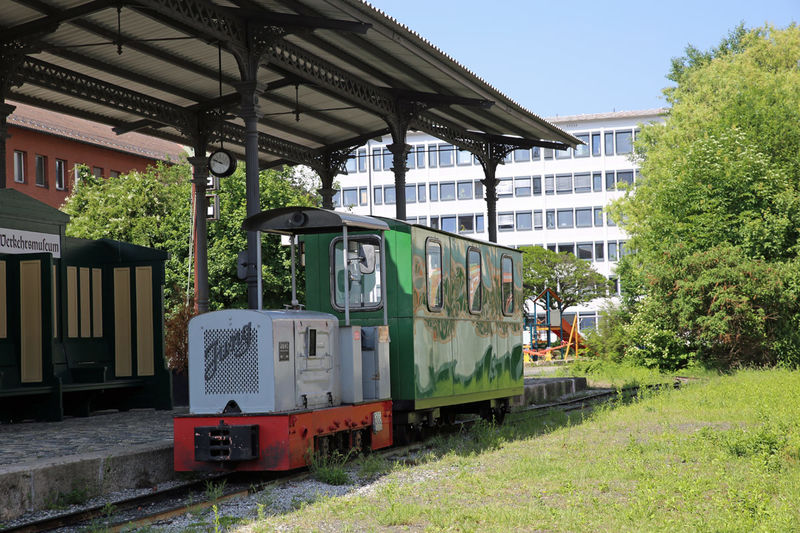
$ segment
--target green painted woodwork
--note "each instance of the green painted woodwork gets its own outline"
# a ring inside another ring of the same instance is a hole
[[[394,400],[410,401],[417,410],[511,396],[522,393],[523,381],[522,338],[522,294],[521,255],[518,251],[488,243],[384,218],[391,228],[387,235],[387,276],[388,312],[391,342],[390,350],[392,395]],[[305,235],[307,308],[335,314],[344,322],[344,314],[335,310],[331,304],[330,243],[340,234]],[[443,306],[440,311],[428,308],[425,246],[430,239],[442,244],[442,282]],[[479,312],[470,312],[467,299],[467,252],[472,247],[481,253],[481,308]],[[504,255],[512,258],[514,274],[513,294],[515,307],[510,316],[502,314],[501,259]],[[351,313],[351,324],[367,326],[382,324],[383,310]]]

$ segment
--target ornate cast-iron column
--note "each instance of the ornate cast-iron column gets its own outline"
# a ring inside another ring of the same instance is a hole
[[[8,133],[7,119],[16,107],[4,102],[0,102],[0,183],[0,189],[7,187],[7,173],[8,163],[6,151],[6,141],[10,136]]]
[[[207,143],[199,142],[194,146],[195,155],[187,159],[193,167],[193,191],[195,203],[194,223],[195,229],[195,271],[196,283],[195,292],[196,298],[195,305],[198,313],[206,313],[209,308],[209,289],[207,251],[207,211],[206,200],[207,180],[209,172],[206,154]]]
[[[333,186],[335,176],[342,174],[347,174],[346,163],[353,146],[341,149],[326,150],[320,153],[317,164],[311,165],[313,170],[318,174],[321,180],[321,188],[317,189],[322,197],[322,207],[325,209],[334,209],[333,200],[336,190]]]
[[[489,235],[489,242],[497,243],[497,194],[496,189],[498,181],[496,178],[496,171],[497,165],[503,161],[507,154],[514,150],[517,146],[486,142],[481,152],[474,154],[480,162],[484,170],[484,179],[480,181],[483,183],[486,195],[487,213],[487,228]]]
[[[395,219],[406,220],[406,198],[405,193],[407,166],[407,157],[411,147],[406,142],[406,137],[409,125],[414,118],[428,107],[425,103],[411,102],[404,100],[397,100],[395,105],[396,111],[393,115],[385,117],[393,142],[386,147],[393,154],[393,165],[390,169],[394,172],[395,180],[396,212]]]

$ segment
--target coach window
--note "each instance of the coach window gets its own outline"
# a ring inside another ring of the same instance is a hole
[[[371,310],[379,308],[382,302],[382,294],[380,282],[380,239],[376,236],[369,235],[352,237],[348,241],[348,266],[346,274],[343,264],[343,239],[339,237],[333,241],[330,251],[331,255],[331,262],[334,266],[334,288],[332,296],[333,307],[340,311],[344,309],[344,281],[348,280],[350,311]]]
[[[442,275],[442,247],[440,242],[429,238],[426,245],[427,295],[427,302],[429,310],[434,311],[441,310],[443,306]]]
[[[19,151],[14,151],[14,181],[20,183],[25,183],[25,152]]]
[[[513,265],[511,257],[504,254],[501,259],[502,285],[503,311],[503,315],[510,315],[514,313],[513,274]]]
[[[482,275],[481,255],[478,249],[471,247],[468,250],[467,262],[468,290],[468,302],[470,313],[480,313],[481,309],[482,292],[481,283]]]

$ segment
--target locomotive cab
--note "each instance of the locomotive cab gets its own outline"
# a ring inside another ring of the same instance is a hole
[[[247,219],[243,228],[289,236],[291,249],[292,301],[284,310],[222,310],[193,317],[189,325],[189,357],[190,415],[175,418],[175,470],[282,470],[304,466],[310,453],[325,452],[335,448],[378,448],[390,445],[392,432],[389,369],[389,340],[385,296],[385,223],[376,219],[312,208],[283,208],[260,213]],[[334,253],[330,273],[336,293],[335,300],[345,314],[344,326],[333,314],[305,310],[298,302],[296,286],[297,236],[305,234],[342,232],[331,244]],[[350,309],[384,309],[384,325],[362,326],[350,324]],[[352,229],[369,231],[369,235],[349,235]]]

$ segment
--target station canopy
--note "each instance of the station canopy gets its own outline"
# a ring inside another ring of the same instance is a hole
[[[4,0],[0,37],[0,80],[4,98],[113,125],[118,133],[136,131],[197,147],[198,132],[242,156],[247,142],[240,83],[256,83],[258,98],[259,159],[261,168],[282,164],[314,164],[325,150],[348,149],[387,134],[393,120],[452,142],[471,138],[523,139],[539,146],[574,147],[579,141],[515,102],[407,27],[361,0]]]

